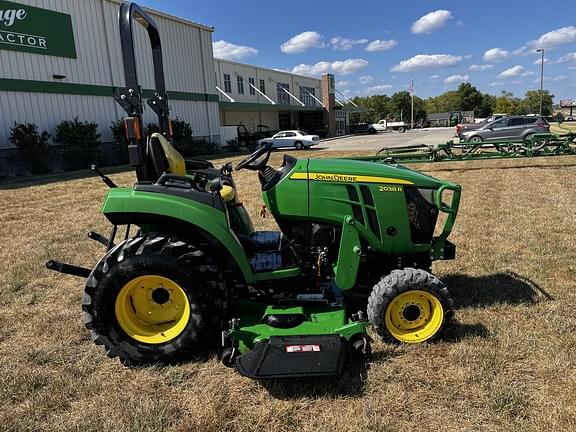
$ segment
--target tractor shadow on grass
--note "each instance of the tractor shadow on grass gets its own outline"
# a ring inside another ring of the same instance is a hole
[[[534,304],[540,299],[553,300],[552,296],[536,283],[529,279],[513,272],[508,271],[484,276],[475,277],[459,274],[452,274],[441,278],[448,288],[454,300],[454,305],[456,309],[462,309],[470,307],[481,307],[499,304],[509,304],[513,305],[526,304]]]
[[[334,377],[315,377],[269,380],[260,382],[263,388],[267,390],[272,397],[282,400],[292,400],[304,398],[321,399],[332,398],[336,398],[344,396],[359,397],[364,394],[365,386],[367,379],[369,365],[373,358],[363,359],[350,355],[346,361],[342,375]]]

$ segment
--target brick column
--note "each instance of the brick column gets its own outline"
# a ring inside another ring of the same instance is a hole
[[[334,136],[336,133],[336,127],[334,107],[335,107],[335,84],[334,75],[326,73],[321,75],[321,85],[322,101],[325,106],[324,111],[324,125],[327,131],[328,136]]]

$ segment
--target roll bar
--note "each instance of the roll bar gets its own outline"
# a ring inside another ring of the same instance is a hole
[[[145,151],[146,139],[142,122],[143,105],[142,100],[142,90],[138,82],[138,77],[134,44],[133,21],[135,21],[146,29],[152,51],[155,83],[155,91],[153,96],[146,102],[157,115],[160,132],[167,137],[170,133],[168,101],[166,91],[160,35],[155,21],[136,3],[124,2],[120,5],[119,18],[119,26],[125,81],[125,87],[116,89],[114,96],[115,100],[121,105],[128,115],[124,120],[127,131],[127,136],[130,142],[129,149],[130,163],[136,170],[138,180],[149,180],[145,160]]]

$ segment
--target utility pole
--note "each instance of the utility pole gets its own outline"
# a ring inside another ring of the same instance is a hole
[[[543,107],[543,84],[544,64],[544,48],[540,49],[537,49],[536,52],[541,52],[541,67],[540,88],[540,102],[539,115],[542,115]]]
[[[411,130],[415,129],[414,128],[414,81],[412,76],[410,88],[411,100]]]

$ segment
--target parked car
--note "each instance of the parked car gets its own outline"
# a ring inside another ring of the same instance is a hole
[[[258,140],[258,146],[261,146],[271,142],[273,143],[273,148],[289,147],[293,147],[298,150],[304,149],[316,145],[320,142],[318,135],[311,135],[301,130],[289,130],[285,131],[281,131],[277,133],[270,138],[266,138]]]
[[[487,124],[501,118],[506,117],[506,114],[500,114],[496,113],[484,119],[477,123],[464,123],[456,125],[456,135],[460,136],[460,134],[466,131],[474,130],[478,129]]]
[[[551,127],[544,118],[539,116],[508,116],[488,123],[477,129],[469,130],[461,130],[458,135],[461,142],[468,142],[477,143],[489,140],[524,140],[529,139],[533,134],[549,133]]]

